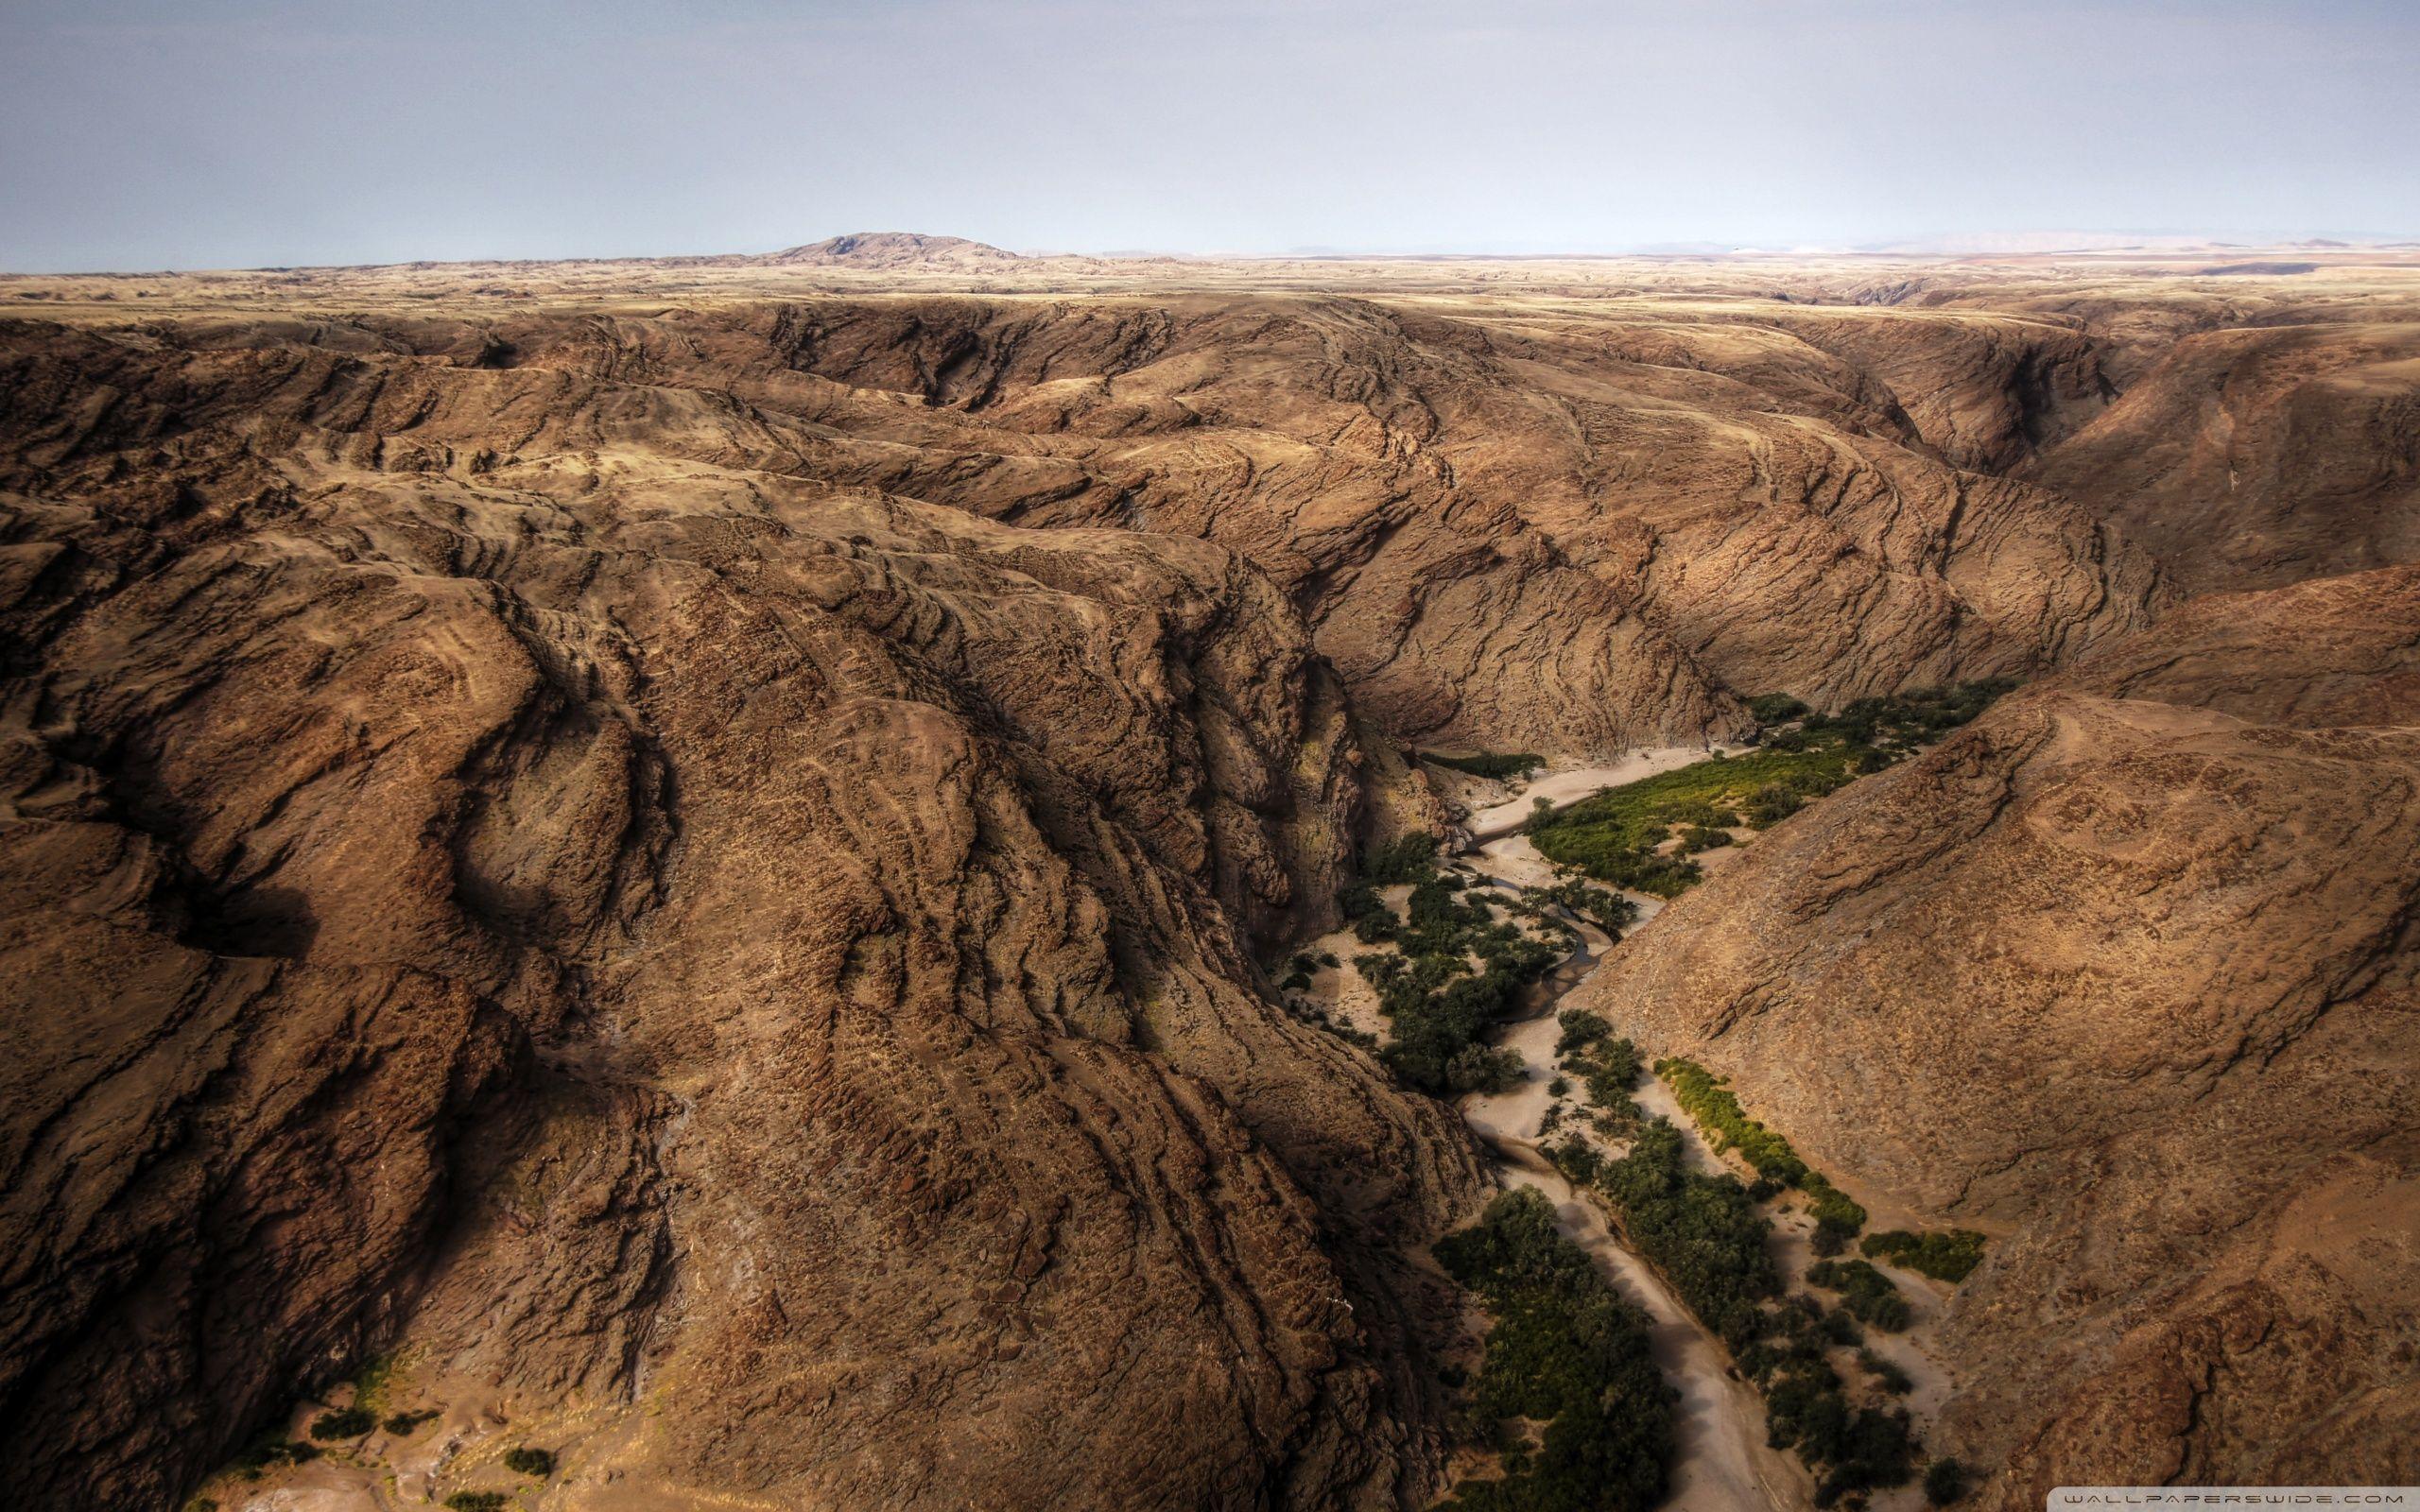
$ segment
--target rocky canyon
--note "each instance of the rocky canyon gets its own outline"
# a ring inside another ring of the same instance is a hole
[[[0,1481],[25,1509],[1173,1508],[1472,1508],[1559,1460],[1552,1413],[1484,1411],[1519,1308],[1453,1235],[1509,1219],[1491,1202],[1681,1131],[1703,1178],[1769,1215],[1782,1317],[1832,1190],[1888,1230],[1974,1236],[1957,1278],[1885,1264],[1910,1307],[1902,1406],[1843,1388],[1922,1440],[1895,1478],[1763,1434],[1754,1336],[1710,1316],[1636,1196],[1554,1187],[1561,1230],[1662,1333],[1644,1361],[1682,1403],[1656,1486],[1565,1505],[1918,1504],[1927,1467],[1966,1504],[2016,1512],[2057,1485],[2420,1483],[2420,252],[2393,249],[1512,260],[1025,257],[958,238],[870,232],[757,256],[0,278]],[[1414,1059],[1394,983],[1428,927],[1443,977],[1509,984],[1444,1081]],[[1593,1065],[1513,1040],[1575,1009],[1637,1052],[1639,1106],[1567,1088]],[[1820,1178],[1773,1186],[1669,1063],[1701,1068]],[[1707,773],[1845,751],[1815,785]],[[1695,782],[1642,840],[1620,805]]]

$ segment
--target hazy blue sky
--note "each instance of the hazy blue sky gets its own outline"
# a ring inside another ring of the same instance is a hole
[[[1837,243],[2035,228],[2420,235],[2420,0],[608,0],[591,4],[438,0],[0,0],[0,268],[59,270],[766,249],[848,230],[908,229],[964,234],[1019,249],[1605,250],[1668,242]]]

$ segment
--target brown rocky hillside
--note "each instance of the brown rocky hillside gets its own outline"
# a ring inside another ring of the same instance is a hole
[[[1985,1264],[1958,1292],[1944,1338],[1962,1366],[1946,1424],[1966,1463],[1998,1470],[1984,1502],[2015,1512],[2058,1485],[2402,1483],[2420,1424],[2406,1386],[2420,1331],[2420,570],[2407,567],[2261,593],[2199,600],[2161,627],[2005,702],[1926,756],[1858,783],[1780,827],[1643,931],[1578,995],[1665,1054],[1685,1054],[1731,1077],[1742,1101],[1850,1189],[1993,1237]]]
[[[1745,845],[1616,948],[1581,994],[1653,1051],[1694,1054],[1848,1187],[1994,1237],[1941,1332],[1958,1386],[1927,1433],[2012,1509],[2061,1481],[2420,1479],[2409,1388],[2416,1338],[2412,905],[2420,890],[2420,545],[2411,519],[2420,264],[2391,251],[2297,251],[2290,272],[2205,273],[2209,256],[1233,262],[1021,256],[957,239],[878,232],[749,257],[0,279],[0,1471],[12,1507],[162,1511],[243,1481],[239,1456],[363,1370],[443,1420],[366,1469],[338,1452],[249,1497],[365,1512],[479,1483],[510,1441],[562,1452],[555,1512],[766,1506],[1415,1508],[1448,1484],[1475,1323],[1426,1253],[1495,1186],[1463,1119],[1287,1002],[1287,957],[1325,929],[1368,842],[1522,796],[1478,777],[1433,792],[1408,752],[1534,752],[1565,768],[1749,736],[1757,694],[1825,705],[1984,677],[2030,684],[1927,755],[1858,782]]]

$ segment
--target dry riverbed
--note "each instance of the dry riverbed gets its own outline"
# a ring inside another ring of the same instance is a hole
[[[1550,1093],[1559,1027],[1550,1003],[1537,1016],[1510,1026],[1496,1041],[1524,1058],[1523,1082],[1509,1093],[1464,1097],[1462,1115],[1495,1158],[1499,1181],[1536,1188],[1555,1205],[1560,1230],[1593,1258],[1616,1290],[1647,1312],[1655,1361],[1680,1394],[1671,1497],[1664,1505],[1681,1512],[1790,1512],[1812,1505],[1812,1481],[1793,1455],[1766,1447],[1763,1407],[1754,1389],[1732,1371],[1725,1349],[1695,1319],[1651,1268],[1619,1243],[1597,1199],[1577,1192],[1540,1152],[1541,1126],[1555,1099]],[[1554,883],[1553,869],[1514,829],[1529,815],[1537,795],[1564,802],[1705,758],[1700,747],[1648,750],[1613,765],[1546,775],[1514,798],[1473,815],[1468,826],[1478,843],[1458,859],[1509,887],[1542,886]],[[1582,925],[1591,968],[1612,943],[1597,930]],[[1576,1089],[1564,1098],[1568,1118],[1583,1117]],[[1645,920],[1661,901],[1632,894]],[[1574,977],[1557,982],[1564,991],[1578,983]]]
[[[1586,1126],[1586,1101],[1574,1085],[1560,1100],[1550,1093],[1559,1029],[1548,1003],[1536,1017],[1509,1026],[1495,1042],[1519,1054],[1525,1065],[1521,1083],[1508,1093],[1464,1097],[1462,1114],[1495,1157],[1500,1181],[1537,1188],[1555,1204],[1562,1231],[1592,1256],[1620,1293],[1647,1310],[1658,1363],[1681,1394],[1671,1507],[1690,1512],[1812,1506],[1813,1480],[1793,1454],[1766,1447],[1763,1402],[1735,1371],[1725,1351],[1645,1263],[1620,1244],[1599,1199],[1575,1190],[1541,1153],[1545,1141]],[[1472,814],[1465,824],[1474,843],[1458,860],[1508,887],[1551,886],[1557,872],[1517,831],[1541,796],[1562,804],[1707,758],[1703,747],[1666,747],[1637,752],[1618,764],[1547,774]],[[1927,1436],[1955,1383],[1931,1345],[1951,1289],[1899,1267],[1881,1265],[1910,1303],[1915,1322],[1896,1335],[1867,1330],[1865,1346],[1906,1371],[1913,1387],[1904,1399],[1919,1436]],[[1684,1134],[1686,1158],[1701,1171],[1754,1175],[1714,1150],[1660,1079],[1644,1077],[1635,1097],[1646,1113],[1667,1117]],[[1774,1216],[1773,1258],[1792,1290],[1806,1290],[1813,1225],[1800,1203],[1787,1199]],[[1614,945],[1591,928],[1583,971],[1559,973],[1554,984],[1560,997]],[[1872,1498],[1875,1512],[1901,1512],[1923,1504],[1913,1484]],[[1913,1226],[1905,1216],[1870,1204],[1873,1228]],[[1663,907],[1661,900],[1630,892],[1644,928]],[[1851,1349],[1834,1363],[1846,1382],[1863,1381]],[[1564,1108],[1551,1130],[1545,1125],[1558,1101]],[[1656,1047],[1640,1045],[1651,1063]]]

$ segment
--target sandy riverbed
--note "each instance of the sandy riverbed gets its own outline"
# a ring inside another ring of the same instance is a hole
[[[1536,1147],[1554,1075],[1553,1052],[1560,1029],[1550,1010],[1507,1028],[1496,1042],[1520,1054],[1526,1065],[1521,1085],[1505,1094],[1463,1098],[1462,1116],[1494,1156],[1499,1181],[1537,1188],[1555,1204],[1559,1228],[1591,1256],[1617,1290],[1648,1313],[1653,1358],[1679,1393],[1671,1496],[1664,1505],[1678,1512],[1793,1512],[1812,1505],[1812,1481],[1793,1455],[1766,1447],[1763,1406],[1751,1386],[1733,1376],[1724,1351],[1646,1264],[1618,1243],[1599,1205],[1574,1190]],[[1551,870],[1524,838],[1502,832],[1461,857],[1483,874],[1515,886],[1551,884]],[[1576,797],[1703,757],[1702,750],[1651,752],[1623,766],[1592,769],[1569,796]],[[1483,813],[1473,824],[1510,811],[1526,818],[1529,794],[1519,800]],[[1597,930],[1582,927],[1594,956],[1612,946]],[[1530,795],[1543,790],[1549,778],[1530,786]]]

